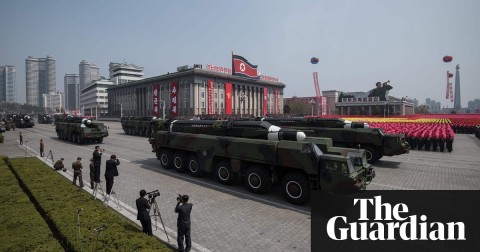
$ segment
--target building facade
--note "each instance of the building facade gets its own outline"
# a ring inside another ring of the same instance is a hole
[[[111,62],[109,65],[109,73],[110,81],[114,82],[117,85],[139,80],[143,79],[144,74],[143,72],[144,68],[142,67],[137,66],[133,64],[123,63],[117,63]]]
[[[64,91],[65,101],[64,108],[69,111],[78,110],[80,106],[79,102],[80,98],[79,79],[79,74],[65,74],[64,79]]]
[[[88,83],[87,83],[86,87],[81,90],[80,98],[81,110],[81,114],[88,116],[103,116],[108,114],[108,100],[107,89],[112,86],[116,84],[111,81],[104,79],[94,80]]]
[[[17,101],[16,100],[15,86],[16,80],[16,69],[14,66],[6,65],[4,66],[0,66],[0,101],[13,102]]]
[[[54,92],[47,94],[43,94],[42,96],[43,104],[42,108],[43,107],[49,112],[55,112],[59,113],[63,111],[64,107],[63,108],[64,101],[64,97],[63,92],[59,91],[56,92]]]
[[[82,60],[79,65],[79,80],[80,90],[84,89],[87,84],[94,80],[99,80],[100,78],[100,72],[99,67],[84,60]]]
[[[26,103],[30,105],[41,107],[44,105],[43,100],[43,94],[48,94],[56,92],[56,69],[55,60],[52,56],[48,56],[45,58],[36,58],[29,56],[26,60]]]
[[[220,116],[237,115],[262,116],[266,114],[283,114],[283,90],[286,84],[258,79],[251,79],[235,76],[227,72],[219,72],[202,69],[201,64],[194,67],[184,67],[176,72],[115,86],[108,89],[108,107],[109,115],[114,117],[127,116],[163,116],[163,105],[166,112],[165,117],[170,118],[200,116]]]

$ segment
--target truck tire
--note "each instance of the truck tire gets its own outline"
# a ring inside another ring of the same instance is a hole
[[[300,205],[304,204],[309,200],[311,192],[310,184],[307,176],[300,172],[288,172],[283,178],[281,182],[282,190],[283,195],[288,202],[293,204]]]
[[[173,165],[172,158],[172,151],[171,151],[167,149],[163,149],[160,151],[159,158],[160,162],[163,168],[167,169],[171,169]]]
[[[202,169],[201,171],[199,164],[197,155],[193,153],[193,154],[190,155],[187,161],[187,167],[189,174],[195,177],[202,177],[205,173]]]
[[[172,161],[173,159],[173,167],[175,170],[176,171],[180,173],[186,172],[187,168],[187,153],[183,151],[176,151],[173,156]]]
[[[263,168],[262,166],[258,165],[252,165],[246,170],[245,177],[245,183],[249,191],[258,194],[262,194],[266,192],[271,188],[272,182],[271,176],[268,171]]]
[[[361,148],[364,148],[366,152],[367,162],[370,164],[372,164],[378,160],[380,156],[380,154],[377,149],[371,146],[364,146]]]
[[[231,166],[229,161],[227,160],[223,160],[219,162],[218,162],[215,167],[215,175],[217,179],[218,182],[225,185],[231,185],[235,183],[236,181],[236,173],[234,173]]]

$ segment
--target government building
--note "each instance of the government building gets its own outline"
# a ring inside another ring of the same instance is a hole
[[[108,92],[108,113],[110,117],[133,116],[153,116],[169,118],[204,116],[220,117],[225,116],[263,116],[267,114],[283,114],[283,92],[286,85],[279,82],[276,78],[261,76],[257,79],[232,75],[232,70],[227,68],[209,65],[204,70],[202,65],[178,67],[176,72],[109,87]]]

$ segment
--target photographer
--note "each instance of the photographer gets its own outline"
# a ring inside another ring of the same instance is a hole
[[[100,181],[100,173],[101,159],[104,149],[102,149],[98,146],[95,146],[95,149],[93,153],[93,159],[95,174],[95,183],[99,183]]]
[[[105,176],[106,184],[106,193],[109,195],[113,186],[114,180],[114,176],[118,176],[119,175],[117,167],[120,163],[116,156],[117,155],[111,155],[111,156],[110,160],[107,160],[106,163],[106,168],[104,176]]]
[[[180,195],[177,198],[177,204],[175,208],[175,213],[178,213],[177,224],[177,235],[178,251],[184,251],[188,252],[191,248],[191,226],[190,215],[193,205],[190,203],[188,203],[189,197],[188,195]],[[183,242],[185,236],[185,250]]]
[[[146,191],[142,189],[140,192],[140,196],[141,197],[136,200],[136,205],[138,213],[137,214],[137,220],[140,220],[141,224],[142,224],[143,232],[151,236],[152,236],[151,218],[150,217],[149,213],[150,205],[147,199],[145,199]]]

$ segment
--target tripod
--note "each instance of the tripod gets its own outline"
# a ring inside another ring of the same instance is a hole
[[[52,151],[51,149],[45,158],[45,162],[46,161],[49,159],[51,159],[51,162],[54,163],[55,163],[54,160]]]
[[[167,233],[166,230],[164,223],[162,219],[160,211],[158,207],[158,205],[156,201],[156,197],[154,197],[150,199],[150,203],[152,206],[154,212],[152,216],[154,217],[155,223],[155,230],[158,230],[157,223],[157,216],[159,217],[163,227],[166,235],[167,237],[168,242],[169,242],[169,238]],[[150,212],[151,208],[149,211]]]

